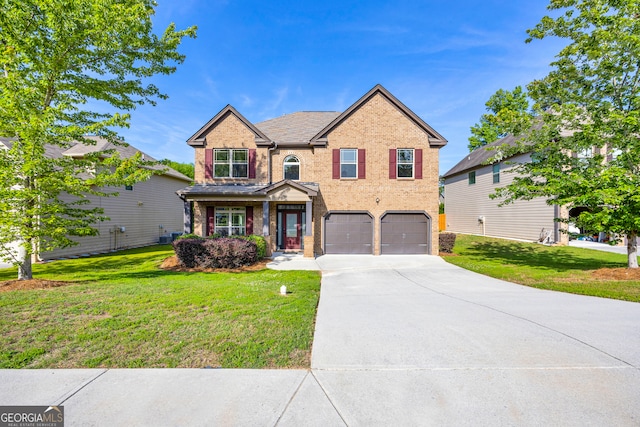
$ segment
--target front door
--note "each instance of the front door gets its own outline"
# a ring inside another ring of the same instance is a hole
[[[284,225],[283,223],[282,231],[283,235],[284,249],[300,249],[301,247],[302,232],[301,221],[301,211],[282,211]]]

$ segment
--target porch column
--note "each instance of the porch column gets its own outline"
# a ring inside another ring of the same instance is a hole
[[[305,235],[307,236],[311,236],[312,234],[312,219],[313,213],[312,200],[308,200],[310,201],[306,201],[306,226]]]
[[[185,234],[189,234],[192,233],[191,212],[191,202],[186,200],[184,201],[183,216],[183,230]]]
[[[269,201],[264,201],[263,204],[263,236],[268,236],[270,235],[269,230],[270,229],[269,225],[270,219],[269,221],[270,213],[270,205]]]

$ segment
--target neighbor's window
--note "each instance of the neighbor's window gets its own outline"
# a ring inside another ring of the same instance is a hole
[[[133,189],[133,185],[126,185],[125,188],[125,190],[130,191],[134,190]]]
[[[223,207],[215,207],[215,228],[214,232],[220,234],[221,236],[240,235],[246,235],[246,211],[244,207],[239,208]]]
[[[295,180],[300,180],[300,162],[298,158],[293,155],[285,157],[283,171],[284,179]]]
[[[397,178],[414,178],[414,149],[397,149]]]
[[[587,149],[580,150],[576,152],[576,157],[581,160],[586,160],[593,157],[593,148],[585,148]]]
[[[472,171],[468,173],[468,184],[471,185],[475,184],[476,182],[476,172],[474,171]]]
[[[248,149],[215,149],[214,158],[214,176],[217,178],[225,178],[229,177],[234,178],[248,178]]]
[[[340,149],[340,178],[357,178],[357,167],[358,149]]]
[[[493,165],[493,183],[499,183],[500,181],[500,163],[497,163]]]

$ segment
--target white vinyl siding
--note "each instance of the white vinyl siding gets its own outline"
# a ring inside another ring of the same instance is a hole
[[[512,182],[514,174],[510,173],[506,165],[500,172],[500,184],[493,184],[494,172],[492,164],[475,169],[476,184],[469,186],[469,170],[445,179],[445,209],[447,224],[447,232],[474,234],[526,240],[537,241],[543,228],[547,230],[555,230],[556,226],[554,219],[554,206],[547,205],[545,200],[541,198],[528,201],[519,201],[502,207],[498,207],[500,200],[493,200],[488,197],[496,188],[504,186]],[[484,224],[478,221],[480,216],[484,217]]]
[[[128,248],[158,243],[160,235],[175,232],[182,232],[184,228],[183,221],[183,203],[174,192],[187,186],[188,182],[163,175],[154,175],[147,181],[136,183],[132,191],[128,191],[121,187],[114,189],[120,195],[116,197],[90,197],[91,206],[103,207],[105,214],[111,219],[94,225],[100,232],[99,236],[73,237],[70,238],[81,243],[78,245],[41,254],[41,258],[48,259]],[[119,231],[124,226],[124,232]]]

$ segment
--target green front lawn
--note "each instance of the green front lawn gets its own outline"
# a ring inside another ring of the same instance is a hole
[[[458,234],[454,250],[455,256],[443,257],[446,261],[466,269],[493,277],[533,287],[572,293],[640,302],[640,280],[618,280],[606,277],[608,272],[595,276],[594,271],[600,269],[626,268],[628,258],[624,255],[566,246],[546,246],[538,244]]]
[[[162,270],[158,268],[163,259],[174,254],[170,246],[155,246],[102,256],[57,262],[34,266],[34,278],[72,282],[68,285],[57,288],[0,292],[0,368],[178,367],[273,368],[308,367],[320,284],[320,273],[308,271],[279,271],[267,270],[237,273],[182,273]],[[0,270],[0,282],[16,278],[16,269]],[[282,284],[287,286],[289,294],[281,297],[279,291]]]

